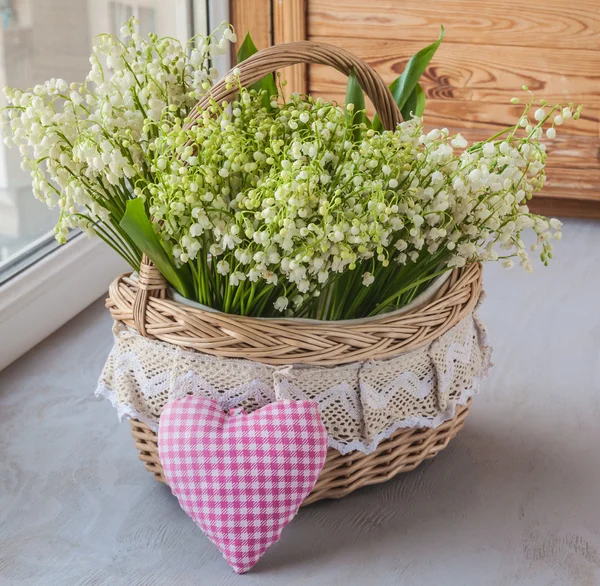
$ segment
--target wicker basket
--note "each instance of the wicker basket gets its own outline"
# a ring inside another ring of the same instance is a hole
[[[190,307],[169,299],[167,282],[145,258],[137,281],[124,274],[111,284],[107,303],[113,318],[135,328],[145,336],[194,350],[221,357],[247,358],[273,365],[297,363],[333,366],[359,360],[387,358],[417,349],[437,339],[473,311],[481,292],[481,267],[477,263],[465,269],[454,271],[432,301],[412,312],[395,316],[383,316],[366,324],[342,323],[331,329],[331,323],[315,324],[282,319],[265,320],[210,312]],[[331,447],[319,480],[304,504],[308,504],[324,498],[340,498],[361,487],[386,481],[401,472],[412,470],[423,461],[438,454],[460,430],[468,413],[470,403],[457,408],[455,417],[434,429],[425,428],[401,429],[388,439],[381,442],[375,451],[367,455],[358,451],[343,455]],[[158,454],[156,433],[143,422],[131,420],[132,432],[141,460],[158,481],[165,482]]]
[[[169,298],[168,283],[147,258],[143,257],[138,280],[123,274],[111,284],[107,305],[114,319],[133,327],[143,336],[219,357],[242,358],[273,365],[302,364],[333,366],[371,359],[386,359],[420,348],[437,339],[473,311],[481,292],[481,266],[477,264],[455,270],[431,300],[421,307],[404,314],[383,315],[366,323],[344,322],[332,326],[331,322],[307,322],[283,319],[261,319],[211,312],[179,303]],[[468,403],[457,409],[455,417],[434,429],[416,428],[399,430],[369,454],[356,451],[343,455],[335,449],[330,449],[320,478],[304,505],[326,498],[340,498],[363,486],[384,482],[401,472],[412,470],[426,459],[431,458],[444,449],[463,426],[469,407]],[[328,64],[347,75],[354,69],[361,86],[376,107],[385,128],[393,129],[401,119],[400,112],[384,82],[371,68],[351,54],[334,46],[306,41],[277,46],[260,51],[238,66],[241,83],[245,86],[278,69],[299,63]],[[165,481],[158,454],[156,434],[143,422],[131,420],[132,434],[146,468],[161,482]],[[211,97],[218,101],[232,98],[236,90],[222,81],[214,86]],[[199,104],[199,111],[208,105],[209,98],[205,97]],[[192,116],[192,125],[198,114]]]

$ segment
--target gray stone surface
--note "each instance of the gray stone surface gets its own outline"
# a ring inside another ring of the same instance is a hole
[[[166,487],[156,484],[137,459],[126,424],[119,424],[111,404],[93,399],[94,384],[111,344],[110,318],[99,301],[0,375],[0,585],[216,586],[221,585],[461,585],[593,586],[600,583],[600,224],[569,220],[557,257],[549,268],[537,267],[534,276],[487,266],[485,280],[488,296],[482,311],[495,347],[495,370],[475,401],[464,431],[438,458],[383,485],[364,489],[340,501],[322,502],[302,510],[251,573],[238,577],[181,509]]]

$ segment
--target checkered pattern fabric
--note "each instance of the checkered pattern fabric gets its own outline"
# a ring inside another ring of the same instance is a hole
[[[293,519],[303,501],[313,488],[324,465],[328,446],[327,431],[320,419],[318,406],[313,402],[284,400],[269,404],[247,415],[240,409],[228,415],[222,411],[214,400],[196,396],[187,396],[167,404],[160,418],[158,437],[159,454],[167,482],[184,510],[219,549],[232,568],[239,573],[245,572],[255,565],[267,548],[278,540],[284,527]]]

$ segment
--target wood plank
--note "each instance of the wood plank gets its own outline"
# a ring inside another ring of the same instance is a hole
[[[256,46],[259,50],[267,47],[271,45],[272,32],[271,29],[271,0],[230,0],[230,21],[235,30],[237,38],[232,56],[232,62],[235,63],[237,52],[247,33],[250,32]]]
[[[578,0],[570,3],[554,0],[528,0],[517,5],[507,4],[505,0],[489,0],[474,4],[473,0],[437,0],[433,1],[415,0],[378,0],[376,5],[362,0],[310,0],[309,5],[309,35],[314,36],[329,36],[378,39],[413,40],[428,44],[437,38],[441,22],[446,26],[446,43],[463,43],[581,49],[600,49],[600,13],[597,0]]]
[[[437,127],[478,128],[484,128],[497,131],[509,125],[514,124],[522,112],[521,106],[509,104],[499,104],[463,101],[439,100],[428,100],[425,112],[425,122],[427,126]],[[586,108],[578,121],[568,121],[557,130],[559,134],[593,137],[597,139],[600,135],[600,112],[595,108]]]
[[[543,191],[548,195],[555,193],[562,193],[564,197],[571,198],[600,200],[600,194],[598,190],[600,183],[600,169],[586,169],[564,168],[559,165],[555,163],[552,167],[548,166],[547,180],[544,186]]]
[[[287,43],[307,39],[306,20],[307,0],[273,0],[273,35],[275,44]],[[286,97],[294,92],[307,93],[307,67],[304,63],[293,67],[282,69],[281,74],[283,79],[287,81],[285,92]]]
[[[558,195],[547,196],[542,193],[531,200],[529,208],[534,214],[539,214],[553,218],[587,218],[600,220],[600,201],[596,200],[592,201],[573,199],[565,199]]]
[[[562,166],[582,170],[593,169],[597,170],[600,169],[600,139],[593,137],[574,137],[576,136],[561,133],[554,139],[546,141],[547,147],[547,151],[550,161],[559,160]],[[598,193],[600,197],[600,188]]]
[[[522,111],[520,106],[508,103],[500,104],[450,100],[428,99],[424,115],[425,126],[430,128],[443,127],[462,129],[486,129],[490,135],[514,123],[519,117]],[[600,112],[596,109],[584,108],[580,119],[576,121],[569,121],[557,130],[559,135],[596,138],[600,137]],[[332,86],[335,90],[324,90],[321,85],[315,82],[312,72],[317,66],[309,66],[309,94],[331,101],[336,101],[343,104],[344,100],[346,83],[345,78],[341,75],[338,83]],[[372,117],[374,110],[370,102],[367,107],[367,114]]]
[[[533,198],[529,203],[529,207],[532,212],[546,216],[563,218],[570,217],[581,218],[600,219],[600,198],[596,198],[592,200],[585,199],[565,198],[559,193],[553,194],[549,194],[544,190]]]
[[[584,172],[588,170],[597,171],[600,167],[600,139],[595,137],[583,136],[574,137],[559,130],[557,136],[553,139],[544,139],[550,163],[557,161],[556,166],[563,168],[576,169]],[[459,132],[471,143],[487,140],[495,132],[489,129],[475,128],[468,129],[448,127],[451,133]],[[432,127],[428,123],[427,128]]]
[[[553,103],[573,100],[600,111],[600,51],[584,50],[505,47],[491,45],[474,47],[468,44],[456,43],[441,46],[420,82],[428,97],[458,100],[503,103],[515,96],[525,97],[522,86],[527,85],[537,98]],[[337,45],[352,52],[366,61],[390,84],[405,68],[408,59],[422,47],[420,42],[376,41],[366,38],[310,37],[316,40]],[[315,67],[311,73],[311,83],[322,89],[336,89],[341,77],[322,67]]]
[[[555,199],[560,199],[561,203],[548,208],[545,203],[536,204],[538,213],[542,210],[553,209],[552,213],[575,217],[582,217],[581,211],[589,204],[593,202],[596,210],[594,217],[600,217],[600,160],[600,139],[596,136],[579,136],[568,134],[576,125],[560,127],[556,139],[546,141],[549,156],[547,169],[548,181],[539,197],[542,203]],[[453,116],[446,115],[446,110],[452,110],[453,103],[439,100],[427,103],[425,122],[426,128],[447,127],[452,133],[460,132],[471,142],[484,140],[506,125],[490,121],[482,125],[481,120],[485,115],[489,115],[491,105],[496,113],[491,112],[491,119],[502,120],[501,115],[508,122],[515,117],[507,115],[510,106],[485,104],[483,109],[478,109],[478,122],[472,124],[470,128],[461,127],[460,123],[465,121]],[[310,93],[321,96],[325,99],[343,101],[343,96],[324,94],[311,86]],[[473,112],[469,108],[480,105],[466,102],[464,106],[466,111]],[[589,203],[585,204],[566,203],[578,200]],[[438,109],[441,105],[441,116]],[[588,217],[587,213],[582,215]]]
[[[570,128],[565,125],[560,128],[556,139],[546,141],[548,152],[547,181],[543,189],[532,201],[532,209],[537,213],[566,217],[591,217],[600,218],[600,139],[596,136],[574,136],[562,131]],[[471,142],[484,140],[506,125],[489,121],[483,129],[479,120],[477,127],[467,128],[456,126],[457,118],[445,115],[445,105],[452,109],[453,103],[440,100],[435,100],[427,105],[425,122],[427,128],[440,127],[448,127],[451,132],[460,132]],[[496,114],[492,113],[491,117],[506,114],[512,106],[484,104],[484,108],[478,112],[480,121],[493,105]],[[328,100],[336,100],[343,103],[344,94],[325,94],[310,86],[310,94],[319,95]],[[465,109],[483,105],[465,102]],[[442,106],[442,117],[436,111],[436,106]],[[507,116],[504,120],[508,121],[515,118]]]

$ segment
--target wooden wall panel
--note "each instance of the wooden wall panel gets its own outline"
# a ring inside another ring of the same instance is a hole
[[[274,44],[287,43],[306,39],[306,0],[272,0],[273,35]],[[293,92],[307,93],[307,67],[303,64],[292,67],[283,69],[281,73],[287,84],[285,88],[286,96]]]
[[[572,2],[563,2],[559,0],[527,0],[519,3],[502,0],[380,0],[371,3],[360,0],[310,0],[308,16],[311,36],[330,36],[334,30],[337,37],[430,41],[438,36],[441,23],[446,26],[446,41],[488,45],[526,46],[556,48],[599,49],[600,13],[597,0],[576,0]]]
[[[576,96],[579,101],[597,112],[600,108],[600,51],[584,50],[529,48],[525,53],[522,47],[506,47],[491,45],[474,46],[470,44],[443,42],[421,82],[428,97],[449,100],[506,103],[515,95],[526,96],[521,87],[525,84],[536,95],[554,103]],[[391,82],[404,70],[409,57],[423,47],[427,41],[374,41],[364,38],[312,37],[316,40],[332,43],[352,51],[370,63],[385,80]],[[334,79],[325,68],[322,77],[313,80],[328,85]]]
[[[461,130],[467,130],[470,136],[478,135],[484,138],[514,122],[523,110],[519,105],[476,102],[454,100],[432,99],[428,98],[425,113],[427,127],[446,127]],[[589,108],[582,112],[580,120],[570,128],[562,125],[555,141],[548,141],[549,149],[557,141],[568,140],[570,149],[585,149],[585,155],[597,165],[600,158],[600,142],[598,138],[599,114],[595,111],[591,113]],[[345,78],[342,74],[332,73],[328,77],[337,77],[337,84],[329,80],[327,86],[322,86],[313,79],[321,75],[326,78],[330,69],[323,66],[310,66],[309,87],[311,92],[328,100],[343,102],[345,93]],[[370,102],[367,106],[367,115],[372,116],[374,111]],[[587,137],[587,141],[581,142],[581,137]],[[322,69],[316,76],[312,73]],[[570,136],[578,137],[571,140]]]
[[[307,0],[230,0],[230,20],[235,29],[237,36],[237,40],[232,57],[232,66],[236,61],[235,57],[239,47],[247,33],[250,31],[258,50],[272,45],[307,39]],[[288,82],[285,88],[286,96],[293,92],[307,93],[307,68],[303,64],[281,70],[282,78]]]
[[[232,53],[232,64],[234,64],[238,49],[249,31],[255,44],[258,49],[269,47],[272,43],[271,12],[271,0],[230,0],[230,22],[234,26],[237,38],[234,51]]]
[[[471,140],[478,140],[511,123],[519,116],[521,109],[508,103],[512,96],[525,97],[521,87],[525,83],[538,97],[553,102],[572,100],[585,106],[580,121],[567,123],[558,129],[558,139],[549,142],[550,159],[547,185],[535,205],[535,209],[561,215],[591,216],[600,218],[600,3],[596,0],[575,0],[566,4],[559,0],[532,0],[516,5],[496,0],[485,0],[475,3],[471,0],[384,0],[368,3],[363,0],[308,0],[308,38],[332,43],[350,50],[373,66],[389,83],[402,72],[411,54],[437,38],[440,22],[446,26],[446,37],[425,74],[422,84],[428,99],[424,120],[427,127],[447,127],[453,131],[461,131]],[[343,76],[325,67],[311,66],[309,70],[309,92],[343,102],[346,82]]]

